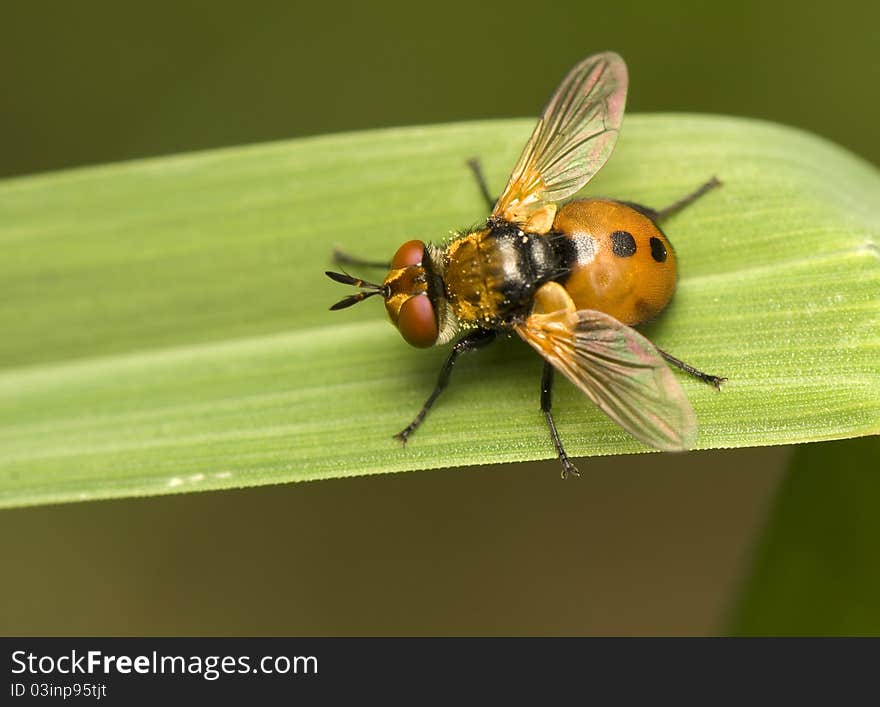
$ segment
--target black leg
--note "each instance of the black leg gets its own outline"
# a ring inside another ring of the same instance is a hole
[[[491,213],[495,205],[496,201],[491,195],[484,175],[482,171],[481,164],[479,158],[472,158],[466,161],[468,166],[471,169],[478,183],[481,192],[487,204],[488,209]]]
[[[496,337],[496,332],[492,330],[477,329],[455,343],[449,356],[441,369],[437,384],[417,415],[407,427],[395,435],[395,438],[405,444],[410,436],[422,422],[433,404],[448,385],[453,367],[459,355],[466,352],[482,347],[492,342]]]
[[[722,384],[729,379],[713,375],[702,372],[659,348],[656,348],[664,358],[668,362],[683,371],[720,390]]]
[[[712,178],[690,193],[666,207],[655,211],[655,220],[661,220],[679,211],[692,203],[711,190],[718,187],[722,184],[718,178],[713,176]]]
[[[333,254],[333,262],[338,265],[361,266],[379,268],[390,269],[390,262],[372,261],[352,256],[338,249],[334,249]]]
[[[579,477],[579,472],[567,456],[560,439],[551,413],[552,401],[552,388],[554,373],[554,369],[550,363],[545,362],[543,371],[541,389],[541,409],[545,416],[556,452],[563,468],[562,475],[563,480],[571,474]]]

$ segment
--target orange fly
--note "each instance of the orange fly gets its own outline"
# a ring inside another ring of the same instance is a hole
[[[603,166],[615,146],[624,110],[629,75],[620,55],[607,51],[584,59],[569,72],[547,104],[501,196],[493,201],[477,160],[469,162],[492,212],[485,224],[438,246],[413,239],[401,245],[389,263],[376,263],[336,253],[336,263],[391,268],[381,285],[340,273],[326,273],[335,281],[361,288],[330,308],[342,309],[373,295],[382,295],[390,318],[406,341],[418,348],[444,344],[459,336],[442,368],[436,386],[412,422],[395,436],[405,444],[447,385],[456,359],[463,353],[485,346],[502,333],[515,332],[545,359],[540,404],[565,476],[578,472],[563,449],[551,412],[553,373],[559,370],[607,415],[636,438],[659,450],[676,451],[692,448],[698,434],[695,413],[668,363],[718,388],[725,379],[699,371],[655,346],[634,328],[663,312],[674,293],[677,279],[676,255],[659,223],[720,184],[715,177],[666,208],[654,209],[627,202],[598,198],[564,201],[579,191]]]

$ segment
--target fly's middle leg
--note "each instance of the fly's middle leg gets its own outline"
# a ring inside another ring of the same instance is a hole
[[[554,370],[550,363],[545,362],[543,371],[541,387],[541,409],[544,414],[558,458],[562,465],[562,479],[566,478],[570,475],[579,476],[579,472],[567,455],[562,444],[551,413],[552,401],[552,389]]]

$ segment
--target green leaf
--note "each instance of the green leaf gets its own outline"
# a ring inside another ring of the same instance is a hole
[[[411,350],[389,324],[376,298],[340,313],[327,306],[352,291],[323,277],[335,244],[364,257],[387,259],[406,238],[444,240],[450,230],[481,221],[486,209],[463,160],[479,154],[493,189],[500,190],[534,123],[526,119],[345,134],[121,164],[5,181],[0,187],[0,505],[13,505],[199,490],[554,456],[538,406],[541,360],[517,340],[504,341],[459,362],[450,388],[405,449],[391,438],[413,416],[432,387],[446,350]],[[865,435],[880,431],[880,177],[873,167],[832,144],[792,129],[755,121],[704,116],[629,116],[615,155],[585,191],[662,207],[717,173],[725,185],[663,224],[680,257],[680,290],[667,314],[644,331],[660,346],[698,367],[730,378],[722,393],[689,378],[682,381],[698,415],[701,448],[764,445]],[[553,403],[561,436],[573,456],[645,451],[562,380]]]
[[[748,635],[880,635],[880,565],[877,560],[880,541],[880,476],[877,472],[877,462],[880,457],[880,437],[799,447],[795,452],[768,528],[763,538],[753,575],[741,600],[734,625],[734,633]]]

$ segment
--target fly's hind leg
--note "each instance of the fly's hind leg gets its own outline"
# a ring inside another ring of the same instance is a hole
[[[437,384],[417,415],[408,426],[393,436],[405,445],[410,435],[418,428],[437,399],[448,385],[453,367],[457,359],[461,354],[484,346],[492,342],[496,337],[496,331],[483,329],[478,329],[465,336],[455,343],[449,356],[441,369]]]
[[[492,211],[497,200],[492,197],[482,169],[480,158],[474,157],[467,160],[466,164],[472,171],[480,189],[482,195],[490,212]]]
[[[690,193],[662,209],[656,209],[632,202],[621,202],[647,216],[656,223],[683,209],[710,191],[722,185],[722,182],[715,176]]]
[[[654,221],[658,222],[688,206],[710,191],[722,185],[722,182],[714,175],[712,178],[688,194],[662,209],[657,210],[635,204],[628,204],[645,215]],[[667,362],[694,377],[720,390],[722,383],[726,382],[727,378],[709,374],[699,370],[683,361],[658,348],[659,352]]]
[[[710,191],[722,185],[722,183],[717,177],[713,176],[712,178],[690,193],[662,209],[655,211],[655,220],[662,220],[686,207]]]
[[[706,373],[699,370],[659,348],[657,348],[658,352],[662,355],[665,360],[674,366],[700,380],[720,390],[722,384],[728,380],[726,377],[722,377]]]
[[[564,479],[571,475],[579,476],[579,472],[569,458],[565,451],[559,436],[551,413],[552,401],[552,389],[554,370],[550,363],[545,362],[543,371],[541,387],[541,408],[547,422],[555,449],[563,468],[561,476]]]
[[[662,209],[658,210],[632,205],[647,215],[653,220],[657,222],[683,209],[694,202],[707,193],[723,184],[717,177],[713,176],[712,178],[688,194]],[[720,390],[721,384],[727,381],[727,378],[705,373],[664,351],[658,348],[659,352],[667,362],[700,380]]]

